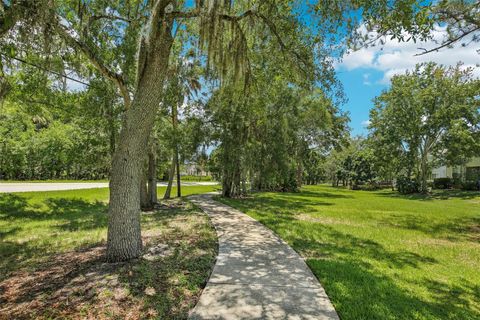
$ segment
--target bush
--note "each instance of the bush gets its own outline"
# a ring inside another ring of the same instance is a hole
[[[393,183],[392,181],[385,180],[383,181],[377,181],[376,184],[377,185],[379,189],[387,189],[391,188]]]
[[[351,190],[362,190],[362,188],[363,186],[359,184],[354,184],[351,186]]]
[[[405,194],[410,194],[419,192],[419,184],[414,180],[409,179],[411,178],[405,177],[398,177],[397,180],[397,189],[400,193]]]
[[[285,173],[283,177],[283,183],[280,183],[278,191],[285,192],[296,192],[298,191],[298,187],[296,175],[296,171],[293,167],[292,169],[287,172],[289,173]]]
[[[361,189],[365,191],[374,191],[378,190],[382,188],[380,184],[378,184],[375,182],[370,182],[372,183],[368,183],[362,186]]]
[[[182,177],[181,175],[181,180],[186,181],[213,181],[213,180],[212,176],[188,175],[183,175]],[[168,174],[167,176],[167,181],[168,179]]]
[[[454,182],[452,178],[435,178],[433,182],[433,188],[436,189],[451,189],[453,186]]]
[[[372,182],[357,184],[352,185],[351,189],[354,190],[373,191],[379,190],[383,188],[383,186],[374,181]]]
[[[473,181],[467,181],[463,183],[462,184],[461,186],[462,190],[474,191],[479,190],[478,187],[477,182]]]

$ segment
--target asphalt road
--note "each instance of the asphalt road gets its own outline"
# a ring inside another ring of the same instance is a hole
[[[100,188],[108,188],[108,182],[88,182],[76,183],[72,182],[60,183],[44,183],[40,182],[36,183],[0,183],[0,193],[23,192],[39,192],[46,191],[69,190],[87,189]],[[182,182],[182,186],[209,185],[214,185],[218,182]],[[164,182],[160,182],[156,185],[161,186],[165,186],[168,184]]]

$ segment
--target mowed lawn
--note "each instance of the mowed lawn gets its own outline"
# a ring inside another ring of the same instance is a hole
[[[108,188],[100,188],[96,189],[84,189],[80,190],[14,193],[0,193],[0,280],[4,279],[11,271],[23,268],[35,268],[37,263],[48,261],[50,255],[93,245],[106,240],[107,217],[106,213],[107,209],[109,194]],[[184,186],[182,190],[182,196],[208,192],[216,190],[219,186]],[[158,197],[162,197],[165,191],[165,187],[158,187]],[[172,188],[172,197],[176,197],[176,188]]]
[[[0,319],[184,319],[195,304],[207,280],[216,257],[217,241],[214,229],[206,215],[184,199],[163,200],[159,209],[142,215],[142,237],[147,258],[133,260],[125,263],[109,264],[104,261],[106,236],[108,188],[66,191],[8,194],[0,194]],[[190,186],[183,188],[183,195],[213,191],[217,186]],[[162,187],[158,191],[161,196],[166,188]]]
[[[245,212],[271,229],[286,241],[305,258],[308,265],[324,286],[337,311],[342,319],[480,319],[480,193],[453,191],[437,192],[430,196],[402,196],[392,191],[354,191],[323,186],[305,186],[300,193],[260,193],[246,199],[219,199],[224,202]]]

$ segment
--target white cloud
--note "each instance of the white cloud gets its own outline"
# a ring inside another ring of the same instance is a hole
[[[359,68],[370,65],[374,62],[375,55],[374,51],[363,48],[350,54],[344,57],[343,61],[339,65],[344,67],[348,70]]]
[[[403,74],[409,69],[407,68],[392,68],[394,69],[389,69],[385,71],[382,79],[378,81],[378,83],[383,84],[389,84],[391,79],[394,75]],[[411,69],[413,69],[414,66],[413,65]]]
[[[399,42],[396,40],[385,39],[385,44],[367,48],[363,48],[347,54],[343,57],[343,61],[336,63],[335,67],[338,69],[352,70],[357,69],[374,69],[383,73],[383,77],[379,82],[385,84],[389,82],[394,75],[404,73],[408,70],[411,70],[419,63],[432,61],[447,66],[453,66],[460,62],[464,63],[464,68],[470,67],[474,69],[475,76],[480,77],[480,69],[479,64],[480,60],[479,47],[478,43],[473,42],[466,46],[462,46],[462,43],[457,43],[451,48],[445,48],[439,51],[417,56],[415,55],[422,52],[421,48],[429,50],[438,46],[438,45],[446,35],[445,28],[436,27],[438,28],[432,32],[433,39],[425,42]],[[366,30],[363,26],[360,30]]]
[[[361,125],[364,127],[368,127],[371,123],[371,121],[369,120],[365,120],[361,122]]]
[[[367,73],[363,74],[363,84],[366,85],[370,85],[372,84],[370,80],[370,73]]]

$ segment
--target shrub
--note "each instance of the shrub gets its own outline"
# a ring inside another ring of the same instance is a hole
[[[411,179],[407,177],[398,177],[397,180],[397,189],[400,193],[404,194],[408,194],[415,193],[419,192],[419,185],[416,181]]]
[[[352,185],[351,189],[354,190],[373,191],[379,190],[383,188],[385,188],[385,186],[374,181],[370,182],[357,184]],[[391,187],[391,184],[387,186],[387,187]]]
[[[298,186],[296,176],[296,172],[294,168],[288,171],[290,172],[284,174],[283,177],[283,183],[282,183],[277,187],[279,187],[279,191],[284,192],[297,192],[298,190]]]
[[[212,176],[208,176],[192,175],[184,175],[180,178],[184,181],[213,181],[213,180]],[[168,176],[167,174],[167,178],[168,180]]]
[[[478,187],[477,182],[473,181],[465,181],[467,182],[463,182],[461,186],[462,190],[466,190],[473,191],[479,190]]]
[[[375,182],[370,182],[372,183],[368,183],[362,186],[361,189],[367,191],[374,191],[378,190],[382,188],[381,185],[380,185]]]
[[[376,182],[376,186],[377,185],[379,189],[388,189],[392,187],[393,182],[391,181],[386,180],[384,181],[380,181]]]
[[[454,182],[452,178],[436,178],[435,180],[434,178],[433,187],[435,189],[451,189],[453,186],[453,182]]]
[[[363,188],[363,186],[359,184],[354,184],[351,186],[351,190],[362,190]]]

